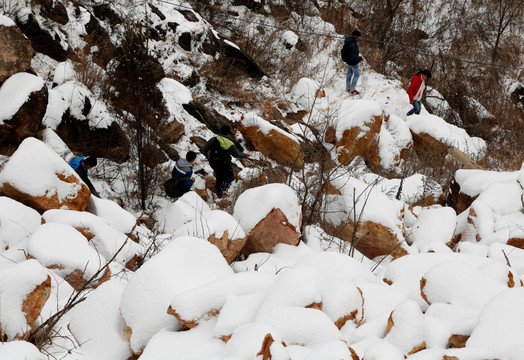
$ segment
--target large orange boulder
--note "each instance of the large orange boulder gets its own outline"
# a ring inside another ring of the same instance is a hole
[[[35,52],[32,47],[31,43],[15,25],[15,23],[0,15],[5,21],[3,21],[4,25],[0,25],[0,83],[1,83],[14,74],[29,69],[31,66],[31,60]]]
[[[9,197],[30,207],[42,213],[50,209],[67,209],[84,211],[88,200],[91,194],[89,190],[73,169],[52,150],[49,146],[34,138],[28,138],[21,143],[19,147],[6,164],[0,173],[0,194]]]
[[[384,120],[380,106],[372,101],[355,100],[343,102],[339,111],[338,119],[332,124],[327,127],[325,135],[325,141],[334,144],[338,151],[338,159],[341,164],[348,165],[352,162],[355,157],[360,156],[365,159],[366,163],[373,168],[379,168],[380,164],[379,149],[379,141],[382,124]]]
[[[258,252],[272,252],[272,250],[277,244],[281,243],[293,245],[297,245],[299,241],[301,222],[301,207],[296,194],[293,189],[286,185],[282,184],[269,184],[262,186],[249,189],[240,195],[234,207],[234,217],[237,219],[247,235],[246,243],[242,250],[243,255],[247,255]]]
[[[325,220],[327,224],[326,228],[332,236],[336,236],[350,243],[359,251],[369,258],[385,255],[391,255],[396,258],[407,254],[404,243],[402,212],[405,205],[400,201],[391,199],[373,184],[368,184],[354,178],[335,181],[333,185],[339,189],[340,194],[327,195],[325,199],[326,213]]]
[[[301,168],[304,158],[304,154],[300,147],[298,139],[294,136],[252,113],[244,115],[239,128],[244,137],[248,138],[252,143],[254,148],[269,158],[276,161],[281,164]]]

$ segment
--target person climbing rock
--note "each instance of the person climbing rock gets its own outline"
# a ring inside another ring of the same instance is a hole
[[[413,76],[412,80],[408,89],[408,94],[410,103],[414,107],[405,115],[409,116],[413,114],[420,114],[421,110],[421,101],[425,94],[425,89],[426,83],[431,77],[431,72],[426,69],[420,71]]]
[[[231,139],[226,138],[231,132],[231,128],[224,124],[220,129],[220,135],[212,138],[205,143],[202,153],[208,158],[209,162],[215,173],[216,181],[216,195],[220,198],[227,194],[226,190],[234,179],[234,174],[231,161],[231,156],[238,158],[245,158],[250,156],[249,152],[245,153],[238,149]]]
[[[88,170],[97,165],[97,158],[92,156],[86,157],[78,156],[80,157],[76,157],[69,162],[69,164],[75,171],[88,187],[93,195],[100,197],[98,193],[91,182],[88,177]]]

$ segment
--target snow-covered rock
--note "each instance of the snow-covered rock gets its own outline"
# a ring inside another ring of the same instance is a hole
[[[284,243],[294,245],[298,245],[301,222],[301,207],[296,194],[294,190],[288,186],[283,184],[269,184],[262,186],[249,189],[242,193],[235,203],[234,216],[239,222],[247,235],[247,241],[242,251],[246,255],[258,252],[271,252],[274,246],[280,243]]]
[[[42,213],[49,209],[67,208],[73,210],[85,210],[90,191],[72,168],[54,152],[51,148],[35,138],[28,138],[21,143],[17,150],[11,157],[0,173],[0,193],[33,208]]]

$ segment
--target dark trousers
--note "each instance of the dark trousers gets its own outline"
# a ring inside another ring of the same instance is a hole
[[[214,168],[216,179],[216,192],[218,196],[221,196],[227,189],[234,179],[234,174],[233,169],[231,165],[227,166],[229,167],[223,168]]]

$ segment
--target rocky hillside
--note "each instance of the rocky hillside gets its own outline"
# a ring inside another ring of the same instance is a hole
[[[495,3],[480,0],[474,9],[450,0],[438,8],[401,0],[387,3],[368,0],[350,6],[343,2],[235,1],[231,3],[160,1],[7,0],[0,2],[0,333],[0,358],[128,359],[316,359],[519,359],[522,353],[522,297],[524,233],[524,206],[522,156],[522,67],[519,14],[524,11],[518,2],[507,1],[509,13],[499,17],[506,26],[472,39],[472,30],[482,24],[495,24]],[[213,171],[200,150],[222,125],[230,125],[236,145],[251,152],[251,158],[234,160],[235,180],[226,198],[216,198]],[[345,67],[338,55],[346,33],[356,26],[364,32],[359,45],[365,57],[356,97],[345,92]],[[175,201],[165,195],[163,185],[175,163],[189,151],[196,151],[194,190]],[[421,115],[405,116],[411,107],[405,89],[414,71],[430,67],[433,73]],[[94,196],[66,162],[78,155],[98,156],[99,164],[88,173],[101,197]]]

